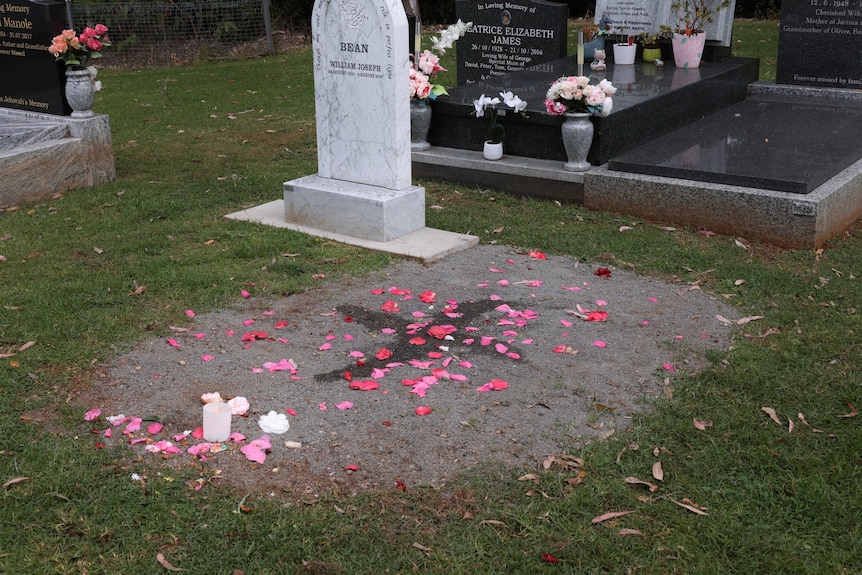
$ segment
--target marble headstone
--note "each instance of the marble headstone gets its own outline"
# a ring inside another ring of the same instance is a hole
[[[862,0],[783,0],[781,11],[776,79],[776,83],[862,90]]]
[[[677,27],[678,18],[677,13],[671,6],[674,0],[596,0],[595,22],[597,25],[602,15],[607,15],[614,23],[613,33],[622,32],[628,34],[637,34],[641,32],[658,33],[661,25],[666,25],[673,29]],[[708,41],[712,41],[721,46],[731,47],[733,19],[736,1],[732,0],[728,7],[714,15],[713,22],[704,28]],[[713,4],[718,4],[720,0],[713,0]]]
[[[481,81],[566,57],[567,53],[567,5],[543,0],[495,1],[489,0],[456,0],[456,17],[465,22],[472,22],[472,26],[458,42],[457,77],[459,85]]]
[[[408,23],[401,0],[316,0],[312,18],[312,31],[317,128],[318,174],[287,182],[284,186],[286,221],[377,241],[388,241],[424,226],[424,189],[411,185]]]
[[[313,40],[319,176],[395,189],[401,189],[410,185],[411,171],[409,92],[409,61],[407,20],[400,0],[317,0],[313,12]]]
[[[28,0],[4,0],[0,5],[0,106],[36,112],[64,115],[70,112],[63,95],[65,82],[64,69],[47,50],[53,37],[66,27],[64,6],[63,2],[36,2]]]

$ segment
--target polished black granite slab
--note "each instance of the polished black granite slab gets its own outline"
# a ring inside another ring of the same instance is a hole
[[[762,94],[741,102],[681,129],[611,159],[607,167],[612,170],[803,194],[809,193],[836,174],[862,158],[862,101],[833,101],[821,99],[802,99],[794,96]]]
[[[745,98],[748,84],[758,79],[759,60],[754,59],[729,58],[718,62],[704,63],[697,69],[676,69],[670,60],[661,72],[654,64],[639,62],[633,65],[619,66],[610,63],[604,72],[591,72],[588,65],[582,71],[595,83],[606,77],[617,87],[612,114],[604,118],[592,117],[596,135],[587,159],[594,165],[602,164],[614,157],[639,145],[704,117]],[[473,115],[473,101],[483,94],[496,97],[500,91],[512,91],[528,103],[527,118],[510,114],[500,119],[506,130],[504,152],[509,155],[562,161],[566,160],[560,129],[564,118],[551,116],[545,112],[544,99],[548,87],[558,77],[579,74],[575,58],[569,57],[489,80],[451,89],[448,97],[442,97],[432,103],[433,117],[428,140],[434,146],[480,151],[490,131],[489,116],[477,119]]]

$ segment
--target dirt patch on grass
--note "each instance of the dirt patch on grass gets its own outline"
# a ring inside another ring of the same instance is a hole
[[[198,468],[202,483],[213,478],[256,492],[288,492],[311,498],[333,488],[349,493],[361,490],[443,484],[459,473],[488,462],[532,470],[549,454],[573,453],[588,442],[622,432],[662,391],[665,379],[708,366],[704,353],[730,346],[733,329],[715,317],[735,318],[734,310],[703,290],[642,277],[619,269],[563,257],[536,258],[534,254],[496,246],[480,246],[426,266],[414,261],[401,261],[376,274],[328,283],[302,294],[273,300],[250,297],[241,308],[194,316],[187,331],[145,341],[132,352],[103,367],[82,400],[87,408],[100,407],[104,417],[95,426],[105,429],[104,415],[119,414],[158,419],[165,427],[156,437],[137,431],[132,437],[148,438],[132,448],[153,461],[165,456],[144,451],[163,438],[184,449],[201,441],[189,437],[177,442],[173,436],[201,426],[201,394],[218,391],[223,397],[244,396],[252,405],[247,417],[233,417],[233,427],[250,441],[265,434],[257,425],[261,414],[291,411],[289,432],[270,436],[272,446],[263,465],[248,461],[236,443],[201,460],[184,452],[164,457],[167,464]],[[351,389],[351,382],[378,382],[379,388],[367,391]],[[129,441],[118,426],[109,442]],[[417,407],[431,408],[428,415],[416,415]]]

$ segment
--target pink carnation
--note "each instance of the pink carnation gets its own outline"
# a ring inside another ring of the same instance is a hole
[[[551,115],[563,115],[566,111],[566,107],[564,104],[549,99],[545,101],[546,111]]]

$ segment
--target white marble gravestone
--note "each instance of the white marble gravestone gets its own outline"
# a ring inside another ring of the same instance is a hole
[[[388,241],[424,227],[424,188],[411,185],[408,24],[401,0],[315,0],[312,21],[318,155],[318,174],[284,183],[285,218],[289,222],[376,241]]]
[[[666,25],[672,28],[676,28],[678,20],[676,11],[672,9],[673,0],[597,0],[595,12],[595,23],[599,23],[601,16],[605,14],[615,22],[614,33],[621,30],[625,33],[637,34],[643,32],[658,33],[661,25]],[[729,6],[715,15],[713,22],[704,28],[708,40],[717,42],[721,46],[727,47],[731,46],[733,18],[736,1],[732,0]],[[720,0],[713,0],[712,5],[720,4]]]

